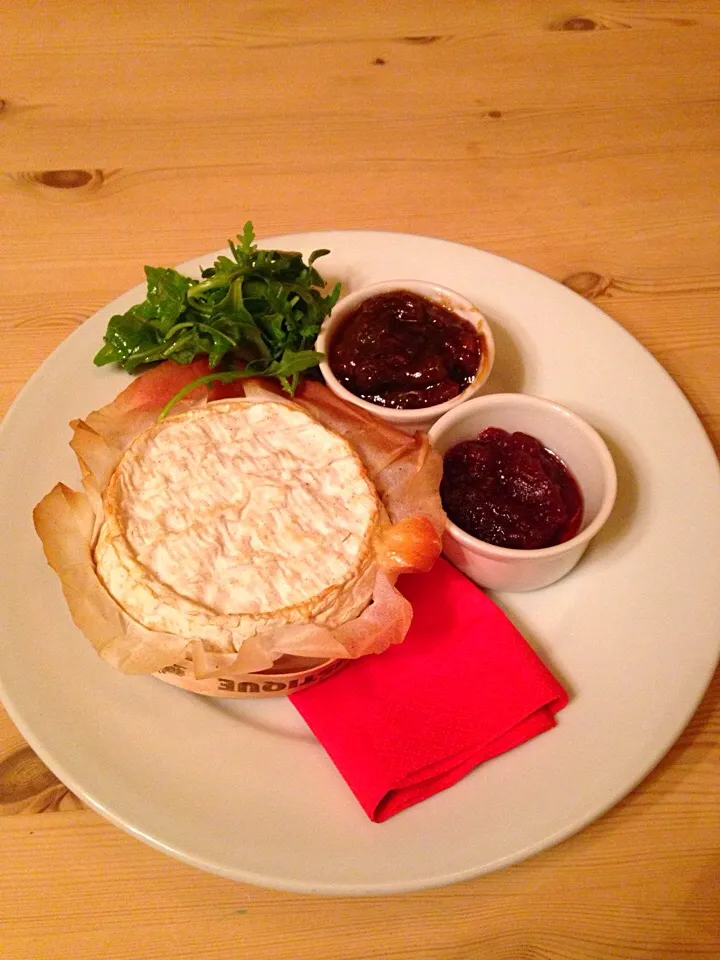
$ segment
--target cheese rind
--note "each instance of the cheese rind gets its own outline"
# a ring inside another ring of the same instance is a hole
[[[374,536],[386,519],[375,490],[357,454],[347,442],[300,409],[283,403],[230,400],[210,404],[153,426],[138,437],[120,461],[105,494],[105,517],[94,553],[98,574],[111,595],[132,617],[148,627],[206,641],[209,651],[232,652],[251,636],[286,623],[317,622],[332,628],[358,615],[370,600],[375,574]]]

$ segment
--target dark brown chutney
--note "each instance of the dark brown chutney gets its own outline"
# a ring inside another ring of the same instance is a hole
[[[575,479],[562,461],[535,438],[520,432],[511,433],[490,426],[475,439],[458,443],[445,454],[441,490],[442,503],[450,520],[467,533],[490,544],[517,549],[534,549],[548,547],[567,541],[577,534],[582,520],[583,508],[582,494]]]
[[[329,364],[338,381],[348,390],[362,399],[382,406],[403,409],[421,408],[442,403],[454,398],[473,382],[479,370],[483,346],[482,337],[471,323],[445,307],[427,298],[406,290],[399,289],[367,298],[342,321],[333,338],[329,353]]]

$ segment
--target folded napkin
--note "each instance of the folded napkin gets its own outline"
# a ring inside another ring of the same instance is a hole
[[[364,656],[321,684],[293,694],[290,699],[327,752],[370,818],[378,823],[456,783],[479,764],[506,751],[555,726],[555,714],[567,704],[567,693],[498,607],[461,573],[441,557],[430,573],[401,576],[398,586],[414,608],[413,622],[405,641],[381,654]]]

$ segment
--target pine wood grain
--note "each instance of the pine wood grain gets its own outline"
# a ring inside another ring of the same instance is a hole
[[[219,246],[250,216],[264,234],[327,228],[375,228],[424,233],[469,243],[530,265],[592,299],[650,349],[685,391],[720,449],[720,70],[720,1],[602,0],[569,6],[556,0],[421,2],[255,0],[122,5],[89,0],[6,0],[0,13],[0,310],[0,414],[49,352],[98,308],[141,280],[143,263],[173,264]],[[691,724],[659,768],[618,807],[579,835],[521,865],[456,887],[399,897],[331,900],[265,891],[211,877],[172,861],[99,819],[59,784],[0,710],[0,956],[20,960],[107,960],[250,956],[272,960],[671,960],[720,956],[720,681],[716,678]]]

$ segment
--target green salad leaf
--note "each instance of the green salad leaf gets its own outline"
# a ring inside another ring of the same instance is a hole
[[[340,283],[327,295],[323,295],[324,281],[313,264],[329,250],[315,250],[305,263],[301,253],[258,249],[252,224],[249,220],[235,242],[229,241],[230,256],[220,255],[211,267],[204,269],[200,280],[194,280],[170,268],[146,267],[147,299],[109,320],[103,345],[93,360],[97,366],[115,362],[131,373],[143,365],[169,359],[187,365],[200,355],[207,355],[212,373],[188,386],[182,396],[200,382],[222,379],[226,382],[248,376],[274,376],[292,396],[302,374],[324,358],[313,347],[322,323],[339,298]],[[168,408],[180,399],[179,393]]]

